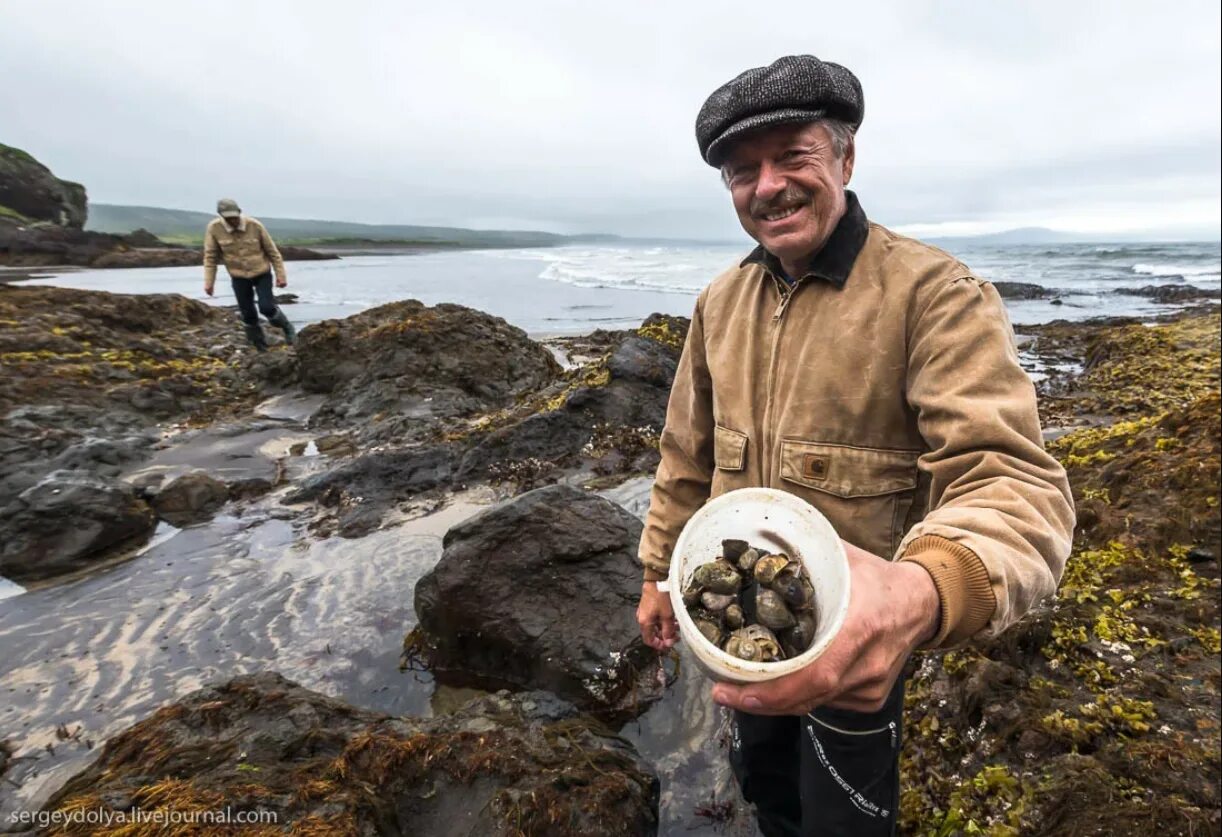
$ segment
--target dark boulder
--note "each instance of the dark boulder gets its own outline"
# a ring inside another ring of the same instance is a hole
[[[0,529],[5,535],[0,552],[0,575],[18,581],[39,580],[82,568],[148,536],[156,523],[150,507],[139,498],[135,488],[123,482],[74,471],[54,471],[22,493],[0,512]]]
[[[279,245],[278,248],[283,259],[287,261],[306,261],[329,260],[336,260],[341,257],[335,253],[321,252],[303,247],[288,245]]]
[[[207,687],[169,705],[107,742],[95,763],[72,779],[48,801],[43,811],[152,811],[224,810],[274,813],[276,828],[303,834],[402,835],[425,837],[456,835],[652,835],[657,829],[658,779],[632,746],[548,694],[493,695],[475,700],[451,714],[426,719],[389,717],[352,706],[301,687],[273,673],[241,676],[223,685]]]
[[[289,504],[315,501],[327,506],[349,506],[360,502],[367,510],[376,507],[386,508],[415,494],[449,484],[453,477],[456,456],[454,446],[440,445],[435,447],[371,453],[348,461],[329,471],[309,477],[284,499]]]
[[[1056,292],[1051,289],[1032,283],[1005,281],[997,281],[991,283],[1003,299],[1031,300],[1048,298],[1056,295]]]
[[[1219,293],[1217,289],[1209,290],[1186,284],[1147,285],[1139,288],[1124,288],[1116,290],[1116,294],[1145,297],[1159,303],[1173,303],[1186,302],[1207,299],[1219,299]]]
[[[668,392],[677,370],[678,355],[672,348],[655,340],[637,335],[631,335],[622,341],[611,354],[607,362],[607,366],[612,380],[635,381],[665,388]]]
[[[601,333],[596,344],[561,345],[582,352],[595,348],[601,352],[598,358],[521,397],[518,404],[486,415],[474,428],[464,420],[451,422],[452,432],[438,433],[438,421],[402,413],[381,416],[373,438],[394,428],[409,428],[400,435],[422,434],[426,437],[419,447],[366,454],[307,480],[286,502],[316,500],[329,507],[347,507],[359,502],[366,510],[359,519],[369,522],[372,508],[387,509],[421,492],[484,482],[506,482],[521,490],[556,481],[562,471],[587,467],[602,475],[653,472],[658,460],[657,439],[664,424],[670,388],[688,326],[686,319],[654,314],[634,331]],[[333,421],[345,406],[333,403]],[[369,442],[369,432],[360,430],[362,438]]]
[[[468,415],[507,406],[519,395],[541,387],[559,375],[561,369],[549,351],[500,318],[450,303],[429,307],[413,299],[381,306],[342,320],[328,320],[303,328],[296,347],[301,385],[307,390],[331,395],[316,417],[316,421],[342,423],[363,418],[368,426],[363,433],[368,438],[404,438],[440,419]]]
[[[414,601],[419,624],[405,643],[406,662],[420,662],[444,682],[471,683],[550,691],[580,707],[610,717],[635,716],[659,696],[663,682],[656,653],[642,643],[634,614],[640,591],[640,569],[635,556],[643,525],[625,510],[596,495],[557,484],[532,491],[470,519],[446,532],[442,559],[416,584]]]
[[[158,491],[152,498],[152,506],[158,517],[176,527],[184,527],[211,519],[229,498],[229,490],[226,484],[201,471],[179,476]]]
[[[582,455],[594,460],[611,455],[619,459],[626,470],[651,470],[657,463],[655,442],[664,425],[669,396],[689,320],[654,313],[637,330],[619,333],[609,340],[606,355],[575,376],[575,383],[563,396],[558,407],[533,414],[475,439],[463,456],[456,473],[459,480],[466,482],[478,480],[516,463],[540,463],[557,467],[572,466]]]

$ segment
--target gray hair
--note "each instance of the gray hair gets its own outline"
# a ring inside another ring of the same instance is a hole
[[[854,128],[848,123],[834,118],[824,117],[812,121],[809,125],[823,125],[829,133],[833,151],[837,159],[843,159],[854,140]],[[729,174],[727,164],[722,164],[721,169],[722,183],[729,187]]]

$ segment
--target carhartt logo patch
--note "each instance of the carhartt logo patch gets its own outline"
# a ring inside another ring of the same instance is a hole
[[[826,479],[828,470],[828,460],[826,456],[811,454],[806,454],[803,459],[803,475],[807,478],[817,480]]]

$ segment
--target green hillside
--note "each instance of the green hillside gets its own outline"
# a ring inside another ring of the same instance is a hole
[[[413,244],[438,247],[530,247],[559,245],[571,241],[569,237],[538,231],[475,230],[459,228],[407,225],[374,225],[336,221],[258,217],[280,243],[305,245],[378,243]],[[121,234],[144,228],[167,242],[200,244],[206,224],[216,216],[210,213],[150,207],[90,203],[87,230]]]

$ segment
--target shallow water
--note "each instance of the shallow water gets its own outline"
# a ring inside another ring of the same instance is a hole
[[[636,327],[651,312],[690,316],[697,293],[720,273],[738,263],[750,249],[749,244],[689,245],[626,242],[512,250],[430,252],[407,254],[348,255],[338,261],[290,262],[288,292],[297,294],[300,301],[287,310],[298,325],[345,316],[395,300],[414,298],[427,304],[458,303],[499,316],[534,335],[588,332],[596,328]],[[1217,242],[1196,243],[1088,244],[993,246],[952,244],[952,252],[986,280],[1034,283],[1064,293],[1062,300],[1008,300],[1007,307],[1014,324],[1032,324],[1058,319],[1078,320],[1096,316],[1147,316],[1175,309],[1143,298],[1116,294],[1117,289],[1167,284],[1185,284],[1217,292],[1222,285],[1222,255]],[[215,298],[204,297],[200,267],[47,271],[30,283],[127,293],[178,293],[217,305],[234,305],[228,283],[219,281]]]
[[[305,686],[361,706],[398,715],[426,715],[455,708],[476,692],[435,687],[429,676],[398,671],[402,638],[415,623],[412,593],[416,581],[439,560],[445,530],[485,507],[486,495],[465,496],[438,512],[355,540],[312,538],[270,497],[190,529],[164,527],[155,543],[138,557],[74,581],[33,590],[0,601],[0,738],[8,737],[20,756],[6,777],[20,787],[0,783],[0,822],[12,811],[33,808],[90,761],[98,745],[164,704],[207,683],[250,672],[272,669]],[[678,681],[658,704],[622,731],[655,766],[662,780],[662,833],[752,834],[754,827],[744,810],[731,828],[713,826],[692,813],[699,803],[733,796],[719,733],[724,716],[708,697],[708,683],[685,658]],[[636,481],[607,494],[641,515],[647,501],[648,481]]]

